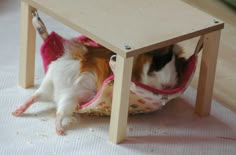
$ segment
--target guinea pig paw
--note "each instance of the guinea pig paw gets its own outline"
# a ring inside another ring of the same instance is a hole
[[[61,136],[64,136],[65,134],[64,130],[62,130],[64,129],[60,127],[56,127],[56,133]]]
[[[24,110],[22,109],[17,109],[16,111],[12,112],[12,115],[17,116],[19,116],[23,114],[24,112]]]

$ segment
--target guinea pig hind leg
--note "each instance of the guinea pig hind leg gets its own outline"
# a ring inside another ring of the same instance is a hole
[[[15,116],[19,116],[25,112],[30,106],[31,105],[36,102],[39,101],[45,101],[52,100],[52,96],[53,90],[52,83],[48,75],[47,74],[43,80],[42,84],[40,86],[32,96],[22,105],[13,112],[11,113]]]
[[[39,96],[35,95],[33,96],[29,99],[22,105],[13,112],[11,113],[15,116],[19,116],[25,112],[31,104],[32,104],[37,100]]]
[[[65,117],[69,117],[73,115],[73,113],[75,110],[78,103],[78,100],[75,98],[77,97],[65,96],[58,102],[57,109],[55,124],[56,133],[59,135],[65,135],[64,129],[62,123],[62,122]]]

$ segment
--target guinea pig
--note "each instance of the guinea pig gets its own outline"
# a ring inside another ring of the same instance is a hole
[[[16,116],[19,116],[25,112],[29,106],[36,102],[41,101],[51,101],[56,103],[57,107],[56,118],[55,122],[57,134],[61,135],[65,134],[64,130],[62,126],[62,122],[63,118],[67,116],[71,116],[75,110],[77,106],[92,99],[95,95],[104,80],[112,73],[109,66],[109,59],[114,53],[101,47],[94,48],[85,46],[75,39],[64,42],[64,55],[54,61],[49,65],[48,70],[40,86],[32,96],[21,106],[17,109],[12,114]],[[98,51],[102,49],[102,53]]]
[[[169,46],[168,46],[148,52],[148,53],[141,54],[136,57],[135,58],[133,67],[132,78],[134,80],[160,90],[169,89],[176,87],[178,84],[180,82],[184,67],[186,66],[186,60],[183,56],[184,52],[182,48],[178,45],[177,44]]]
[[[110,76],[112,72],[109,66],[110,57],[115,54],[104,47],[97,47],[87,46],[75,39],[64,42],[64,55],[49,64],[48,70],[40,86],[32,96],[21,106],[15,110],[12,114],[16,116],[22,115],[27,109],[32,104],[39,101],[48,101],[55,102],[57,106],[55,125],[56,131],[58,135],[64,135],[65,133],[62,123],[63,119],[68,116],[72,116],[73,113],[78,106],[92,99],[96,94],[105,79]],[[179,56],[184,52],[177,44],[165,47],[142,54],[141,54],[134,58],[133,70],[132,73],[132,79],[155,88],[158,89],[169,89],[174,87],[177,85],[181,75],[181,68],[184,67],[186,60]]]

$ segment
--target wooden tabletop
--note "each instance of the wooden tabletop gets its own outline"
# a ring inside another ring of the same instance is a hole
[[[28,3],[32,6],[44,12],[81,33],[96,41],[106,47],[124,57],[130,57],[153,49],[158,48],[201,35],[214,31],[222,29],[224,26],[223,22],[200,11],[179,0],[119,0],[38,0],[21,0]]]

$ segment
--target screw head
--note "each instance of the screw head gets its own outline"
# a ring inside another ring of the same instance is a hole
[[[128,50],[132,49],[131,48],[129,45],[125,45],[125,49]]]
[[[214,20],[214,24],[215,22],[216,24],[220,22],[218,20]]]

